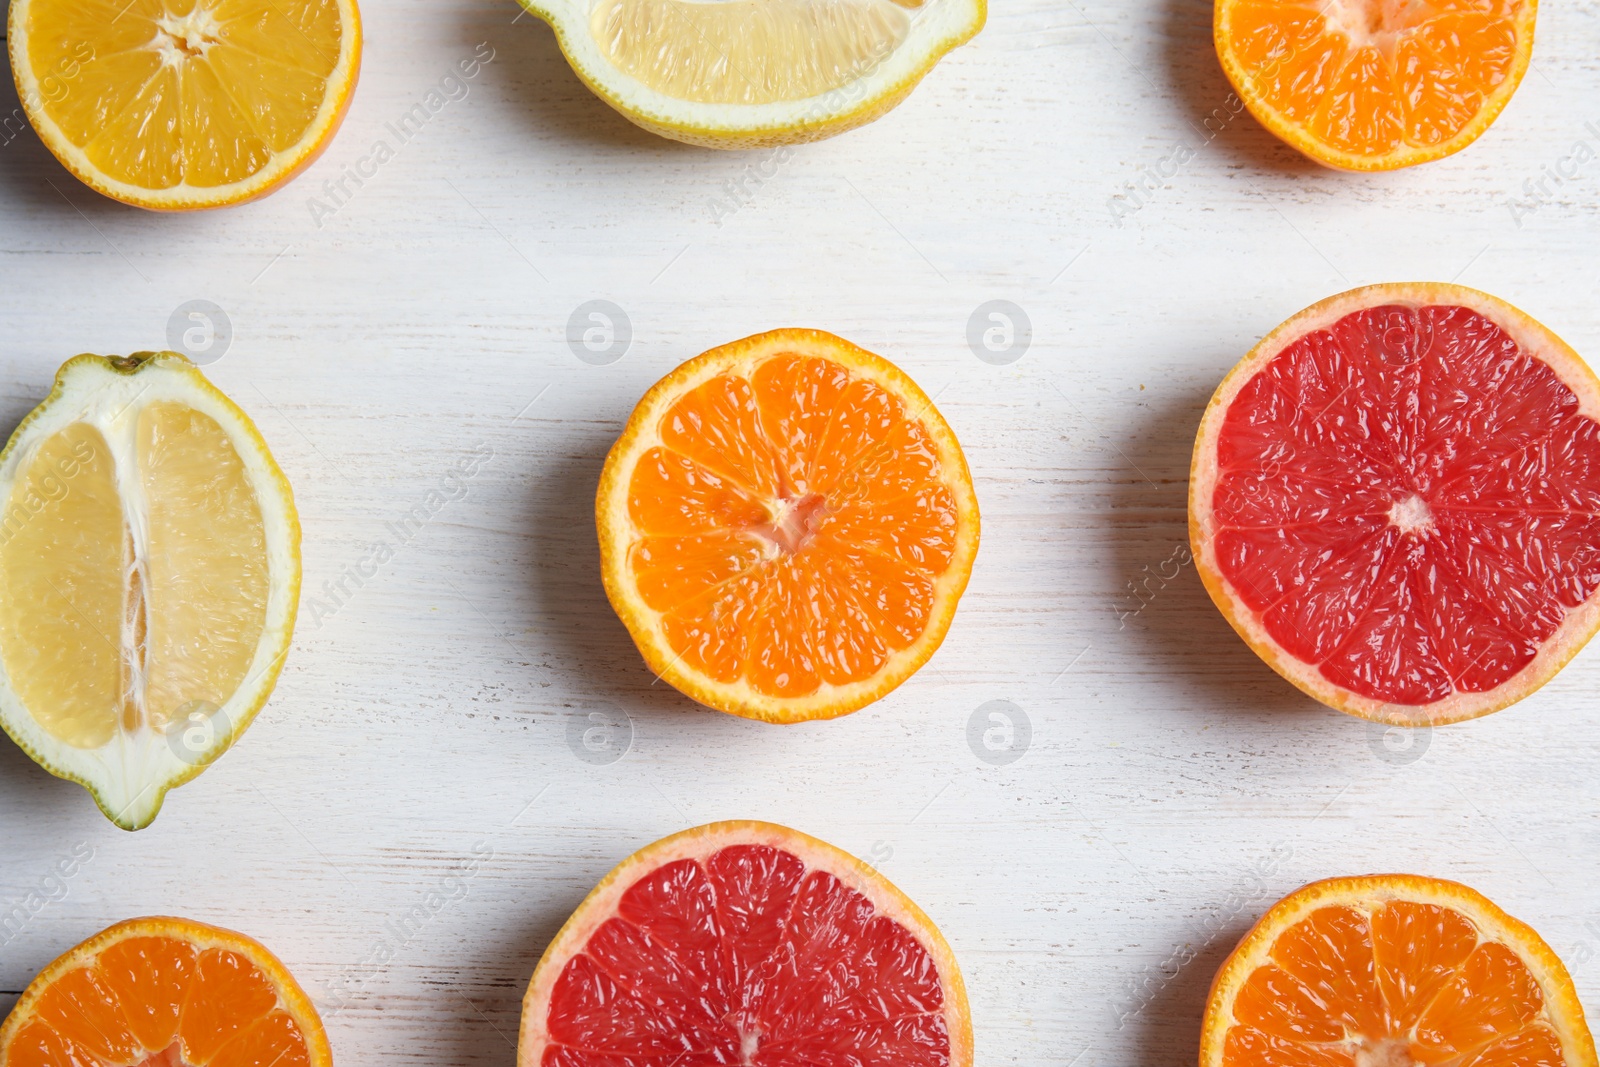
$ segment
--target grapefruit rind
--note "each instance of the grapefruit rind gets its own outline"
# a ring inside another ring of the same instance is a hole
[[[168,916],[152,916],[121,921],[62,954],[43,969],[27,987],[0,1028],[0,1063],[6,1059],[6,1051],[19,1031],[34,1018],[36,1002],[59,977],[76,968],[91,964],[100,953],[125,939],[139,937],[162,937],[189,943],[199,952],[215,949],[236,953],[250,960],[270,980],[278,996],[278,1006],[292,1017],[307,1042],[311,1067],[332,1067],[332,1053],[327,1035],[314,1004],[282,962],[262,944],[246,935],[192,920]]]
[[[100,428],[109,443],[119,437],[112,427],[137,416],[136,401],[145,404],[168,400],[187,405],[211,417],[226,431],[250,477],[263,514],[271,581],[264,628],[245,682],[211,718],[216,727],[212,744],[181,759],[156,732],[143,725],[132,742],[122,732],[100,749],[79,749],[52,736],[19,700],[0,658],[0,726],[33,760],[50,773],[85,787],[108,819],[125,830],[140,830],[156,819],[167,793],[198,776],[241,736],[270,697],[287,656],[298,608],[301,578],[300,527],[290,485],[249,417],[180,353],[135,353],[119,362],[131,365],[120,370],[112,357],[83,354],[70,359],[59,369],[52,393],[20,423],[0,455],[0,515],[4,512],[19,474],[37,444],[76,421]],[[142,770],[146,778],[121,781],[135,769]],[[136,769],[131,761],[146,761]]]
[[[791,853],[812,870],[825,871],[868,900],[876,912],[898,923],[919,941],[936,964],[944,997],[944,1017],[951,1044],[949,1067],[970,1067],[973,1060],[973,1036],[965,985],[951,949],[934,923],[913,901],[865,862],[826,842],[781,825],[755,820],[729,820],[702,825],[670,835],[632,854],[602,879],[563,925],[540,958],[523,1000],[517,1057],[518,1067],[540,1067],[548,1043],[547,1011],[556,982],[569,960],[582,951],[599,926],[615,915],[622,895],[640,879],[667,864],[686,859],[704,861],[721,849],[736,845],[764,845]]]
[[[968,466],[955,435],[926,394],[907,375],[885,359],[822,330],[787,328],[762,333],[715,348],[683,364],[645,393],[608,456],[597,493],[596,516],[604,585],[610,602],[630,632],[649,668],[659,677],[703,705],[738,716],[777,723],[790,723],[843,716],[878,700],[907,680],[928,661],[943,641],[970,576],[980,537],[980,516]],[[628,564],[633,528],[628,517],[628,492],[635,464],[649,449],[660,443],[660,419],[683,394],[720,374],[747,374],[761,360],[788,352],[834,361],[899,396],[936,442],[946,485],[957,501],[957,535],[951,562],[935,583],[934,605],[927,625],[914,643],[892,655],[874,676],[842,686],[823,682],[813,694],[788,699],[761,693],[742,678],[725,684],[688,668],[664,636],[660,623],[663,613],[650,608],[639,593]]]
[[[342,26],[340,54],[329,80],[331,87],[300,142],[278,155],[263,169],[243,180],[216,186],[197,186],[184,182],[166,189],[143,188],[111,178],[93,164],[84,150],[72,143],[46,109],[27,46],[26,21],[31,0],[12,0],[7,25],[8,46],[17,92],[27,119],[48,149],[73,176],[100,194],[123,203],[148,210],[170,212],[205,210],[251,202],[274,192],[309,167],[331,143],[348,110],[359,76],[363,43],[362,23],[355,0],[332,0],[341,13]]]
[[[1379,283],[1332,296],[1301,311],[1267,334],[1225,377],[1208,404],[1198,429],[1190,473],[1189,537],[1196,568],[1212,600],[1240,637],[1274,670],[1313,699],[1348,714],[1386,724],[1410,727],[1444,725],[1490,714],[1523,699],[1549,681],[1600,630],[1600,591],[1571,611],[1529,664],[1493,689],[1475,693],[1458,691],[1432,704],[1415,706],[1379,701],[1347,690],[1323,676],[1316,667],[1284,651],[1222,574],[1213,543],[1212,500],[1217,481],[1217,443],[1227,412],[1243,387],[1289,344],[1361,309],[1385,305],[1460,305],[1482,314],[1506,332],[1526,354],[1547,364],[1579,400],[1579,414],[1600,422],[1600,379],[1578,354],[1550,330],[1518,308],[1490,294],[1451,283]]]
[[[973,38],[986,24],[987,0],[932,0],[914,22],[911,34],[864,76],[832,90],[804,99],[763,104],[718,104],[683,100],[661,93],[619,69],[602,53],[588,27],[590,4],[584,0],[519,0],[525,10],[549,24],[569,65],[590,91],[638,127],[663,137],[701,147],[730,150],[764,148],[822,140],[875,121],[899,105],[946,54]]]
[[[1408,874],[1379,874],[1331,878],[1312,883],[1281,899],[1260,918],[1219,968],[1208,995],[1200,1045],[1199,1067],[1222,1067],[1226,1033],[1235,1022],[1231,1008],[1242,986],[1253,972],[1268,962],[1272,948],[1283,933],[1319,908],[1342,905],[1367,908],[1390,901],[1405,901],[1443,906],[1463,914],[1478,928],[1480,940],[1503,943],[1528,967],[1543,993],[1545,1017],[1560,1038],[1567,1067],[1597,1067],[1596,1048],[1569,972],[1554,951],[1531,927],[1509,915],[1477,891],[1453,881]]]
[[[1530,65],[1538,0],[1525,0],[1516,20],[1517,47],[1511,71],[1485,98],[1471,120],[1453,136],[1437,144],[1422,146],[1403,143],[1386,155],[1374,156],[1344,151],[1312,135],[1303,122],[1292,119],[1264,101],[1234,50],[1228,19],[1238,0],[1218,0],[1214,9],[1214,45],[1221,65],[1232,87],[1256,120],[1275,136],[1314,161],[1334,169],[1357,172],[1389,171],[1436,160],[1461,151],[1484,134],[1509,103]]]

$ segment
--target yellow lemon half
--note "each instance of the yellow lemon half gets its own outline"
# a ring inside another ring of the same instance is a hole
[[[986,0],[521,0],[526,8],[550,24],[573,69],[595,93],[639,126],[663,136],[698,145],[721,148],[752,148],[822,139],[877,119],[902,101],[943,55],[975,35],[985,23]]]
[[[86,786],[109,819],[129,830],[152,822],[168,790],[192,778],[225,751],[263,705],[275,684],[290,642],[300,585],[299,527],[290,487],[249,418],[183,357],[171,352],[115,357],[79,355],[62,366],[51,395],[23,421],[0,456],[0,724],[43,768]]]

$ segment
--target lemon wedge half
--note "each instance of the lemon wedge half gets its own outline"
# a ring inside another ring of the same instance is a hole
[[[275,684],[289,646],[300,585],[300,529],[289,485],[250,419],[181,355],[168,352],[117,357],[77,356],[62,366],[51,395],[23,421],[0,456],[0,726],[46,770],[86,786],[109,819],[129,830],[152,822],[168,790],[191,779],[224,752],[253,719]]]
[[[573,69],[595,93],[639,126],[672,139],[717,148],[753,148],[822,139],[874,120],[901,102],[942,56],[980,31],[986,18],[986,0],[520,0],[529,11],[550,23]]]

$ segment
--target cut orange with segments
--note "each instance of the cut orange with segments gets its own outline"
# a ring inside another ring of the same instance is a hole
[[[1477,139],[1501,113],[1528,69],[1533,42],[1537,0],[1215,0],[1214,40],[1222,66],[1244,104],[1268,130],[1315,161],[1348,170],[1391,170],[1451,155]]]
[[[1530,316],[1486,293],[1442,283],[1397,283],[1358,288],[1307,308],[1268,334],[1229,374],[1211,399],[1197,436],[1190,485],[1190,540],[1198,572],[1216,604],[1241,636],[1268,664],[1309,695],[1350,714],[1401,725],[1437,725],[1487,714],[1522,699],[1552,677],[1600,627],[1600,381],[1571,348]]]
[[[349,104],[359,70],[362,30],[355,0],[11,0],[7,39],[19,95],[28,119],[52,153],[79,179],[105,196],[151,210],[191,210],[237,204],[274,191],[313,161],[333,136]]]
[[[822,331],[784,328],[715,348],[683,364],[653,387],[639,403],[606,461],[595,505],[605,589],[652,671],[695,700],[724,712],[777,722],[830,718],[856,710],[890,692],[924,664],[942,642],[967,581],[980,537],[978,507],[967,465],[952,431],[920,388],[890,362]]]
[[[1203,1023],[1199,1064],[1205,1067],[1596,1067],[1596,1050],[1568,971],[1539,935],[1470,888],[1453,882],[1411,875],[1374,875],[1328,879],[1302,888],[1271,907],[1222,965],[1211,988]]]
[[[330,1067],[332,1054],[316,1009],[281,962],[259,943],[243,935],[186,919],[154,917],[124,921],[89,939],[51,963],[29,985],[0,1030],[0,1067]]]
[[[552,941],[537,966],[523,1002],[517,1067],[618,1067],[622,1065],[857,1065],[861,1067],[969,1067],[973,1058],[971,1021],[962,978],[950,949],[930,919],[871,866],[817,839],[771,823],[741,821],[710,824],[672,835],[629,856],[592,891]]]

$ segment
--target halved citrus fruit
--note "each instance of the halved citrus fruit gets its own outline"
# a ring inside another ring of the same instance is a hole
[[[1436,725],[1487,714],[1520,699],[1547,681],[1590,639],[1600,622],[1600,381],[1570,347],[1534,319],[1497,298],[1453,284],[1378,284],[1338,295],[1302,311],[1267,335],[1222,382],[1204,414],[1195,445],[1190,487],[1190,534],[1198,571],[1215,602],[1246,642],[1273,668],[1312,697],[1354,715],[1404,725]]]
[[[521,0],[528,10],[551,25],[571,66],[592,91],[635,124],[668,138],[715,148],[748,148],[819,140],[872,121],[898,105],[945,54],[978,33],[986,18],[985,0],[647,0]]]
[[[360,70],[361,26],[355,0],[12,0],[7,31],[12,65],[24,112],[46,145],[73,174],[96,191],[131,205],[158,210],[192,210],[240,203],[272,192],[309,164],[329,142],[347,108]]]
[[[1389,170],[1448,156],[1476,140],[1504,109],[1529,66],[1538,0],[1217,0],[1214,12],[1214,42],[1224,70],[1246,106],[1269,131],[1319,163],[1351,170]]]
[[[979,545],[979,515],[970,475],[956,437],[924,393],[894,365],[829,333],[785,328],[724,345],[686,362],[645,394],[608,457],[597,494],[597,522],[606,592],[652,670],[690,697],[721,711],[780,723],[827,718],[849,713],[883,696],[921,667],[944,639]]]
[[[243,935],[181,918],[156,917],[127,920],[104,931],[55,960],[31,982],[0,1030],[0,1067],[328,1067],[333,1063],[328,1041],[314,1006],[282,964],[264,946]]]
[[[1568,971],[1539,935],[1470,888],[1450,881],[1411,875],[1374,875],[1328,879],[1302,888],[1271,907],[1222,965],[1212,986],[1203,1023],[1199,1064],[1205,1067],[1596,1067],[1596,1051]]]
[[[832,846],[783,826],[740,820],[706,825],[670,836],[628,857],[592,891],[543,953],[523,1001],[517,1067],[617,1067],[621,1065],[860,1065],[864,1067],[966,1067],[972,1063],[971,1023],[963,982],[950,949],[929,918],[873,868]]]
[[[86,786],[109,819],[130,830],[154,819],[168,790],[196,776],[242,733],[271,692],[290,644],[300,582],[300,531],[289,485],[248,417],[176,353],[139,353],[126,357],[77,356],[62,366],[52,394],[20,424],[0,457],[0,726],[45,769]]]

